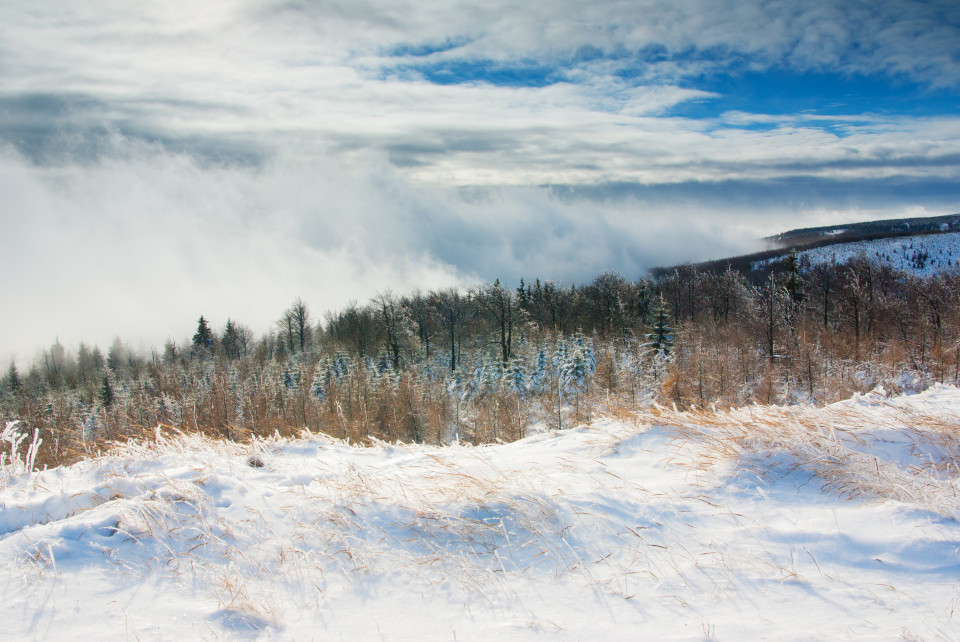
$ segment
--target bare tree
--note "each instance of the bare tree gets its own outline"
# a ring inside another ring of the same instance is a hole
[[[450,371],[456,371],[459,359],[459,347],[462,339],[461,335],[465,316],[465,301],[456,290],[452,289],[441,293],[436,293],[431,296],[431,304],[435,309],[442,325],[448,334],[450,349]]]
[[[404,305],[408,308],[417,326],[417,334],[424,351],[424,359],[429,360],[430,354],[432,331],[432,324],[433,316],[431,312],[432,309],[427,300],[418,290],[413,296],[404,301]]]
[[[389,291],[380,294],[373,300],[373,304],[379,308],[386,333],[387,347],[390,353],[394,369],[399,372],[401,364],[401,337],[404,331],[405,319],[404,311],[396,298],[391,292]]]
[[[305,352],[311,344],[313,331],[311,326],[310,315],[307,304],[298,296],[280,321],[281,328],[286,334],[288,345],[291,352]]]
[[[494,284],[484,287],[476,292],[476,300],[480,305],[492,318],[495,328],[499,335],[499,344],[501,355],[501,361],[504,368],[509,364],[511,358],[514,317],[516,313],[516,307],[513,292],[503,288],[497,279]]]

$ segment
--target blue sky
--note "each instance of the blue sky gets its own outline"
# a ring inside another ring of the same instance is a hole
[[[880,218],[960,212],[960,5],[953,1],[912,2],[725,0],[564,0],[521,7],[512,2],[341,0],[319,3],[279,0],[126,3],[11,0],[0,5],[0,224],[7,261],[24,267],[19,278],[2,286],[9,305],[35,314],[0,321],[0,354],[25,354],[52,339],[107,343],[117,334],[155,344],[179,327],[185,335],[201,312],[221,326],[229,315],[264,331],[296,295],[320,311],[386,291],[466,286],[479,280],[532,278],[583,281],[608,268],[635,279],[651,266],[755,250],[758,238],[795,227]]]
[[[788,69],[775,68],[761,71],[737,71],[706,77],[691,78],[684,84],[717,94],[714,98],[677,105],[670,113],[690,118],[716,118],[726,112],[735,111],[774,115],[813,114],[823,116],[839,116],[865,114],[881,117],[950,117],[957,114],[960,94],[955,87],[936,88],[903,78],[892,78],[882,75],[844,74],[826,71],[800,72]]]
[[[936,86],[904,76],[864,72],[846,73],[824,69],[800,70],[778,65],[757,69],[745,68],[745,61],[733,60],[722,68],[680,79],[676,85],[692,90],[709,92],[710,96],[682,102],[665,111],[664,114],[696,119],[721,117],[725,112],[734,111],[776,115],[809,114],[829,115],[872,114],[879,116],[951,116],[956,115],[960,94],[955,86]],[[594,66],[599,62],[614,64],[618,68],[611,76],[639,88],[651,85],[643,76],[650,67],[665,62],[657,56],[646,55],[625,60],[618,56],[604,56],[600,51],[592,52],[585,61],[581,52],[572,59],[549,64],[533,60],[448,59],[436,62],[429,61],[433,54],[451,51],[451,44],[441,49],[401,47],[393,54],[406,59],[403,63],[386,69],[384,78],[419,79],[441,85],[484,85],[504,87],[536,88],[563,83],[578,84],[584,61]],[[670,61],[677,64],[692,63],[702,59],[694,52],[686,51],[671,57]],[[711,57],[710,61],[715,64],[721,62]]]

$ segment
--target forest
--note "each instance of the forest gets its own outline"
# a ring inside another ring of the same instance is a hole
[[[779,262],[764,280],[755,284],[736,270],[704,271],[685,264],[669,274],[631,281],[616,273],[603,273],[589,283],[569,286],[541,280],[505,288],[499,281],[465,291],[448,290],[398,295],[387,292],[316,319],[305,302],[297,298],[262,337],[235,319],[216,329],[201,315],[191,339],[138,355],[117,338],[107,351],[81,344],[75,352],[56,342],[22,372],[14,363],[0,382],[0,414],[5,421],[18,420],[38,440],[37,466],[64,465],[132,438],[148,440],[159,431],[197,432],[238,442],[277,433],[323,432],[355,443],[373,439],[427,443],[512,441],[537,430],[567,428],[588,420],[593,413],[653,402],[684,408],[750,404],[825,404],[882,384],[892,390],[960,380],[960,274],[954,271],[922,278],[859,258],[842,265],[802,266],[792,255]]]

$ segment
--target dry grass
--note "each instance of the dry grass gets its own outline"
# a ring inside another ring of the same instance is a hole
[[[726,470],[730,467],[760,475],[772,474],[771,466],[777,455],[786,455],[791,464],[779,474],[803,471],[818,479],[823,490],[848,498],[863,495],[914,503],[948,516],[960,516],[960,498],[956,495],[960,470],[960,417],[938,409],[929,411],[913,406],[903,406],[874,395],[866,406],[836,405],[820,408],[805,406],[751,406],[723,411],[697,409],[686,411],[655,406],[639,414],[640,421],[668,426],[679,439],[693,447],[687,465],[703,470]],[[909,459],[885,456],[885,445],[909,454]]]
[[[92,509],[113,511],[106,543],[115,548],[109,562],[117,572],[139,578],[156,573],[193,588],[209,602],[225,630],[259,633],[283,630],[286,615],[301,610],[323,614],[342,593],[393,583],[414,597],[439,590],[499,608],[515,608],[532,582],[576,584],[596,593],[628,600],[639,594],[682,609],[691,595],[735,596],[739,584],[759,578],[784,583],[834,581],[809,550],[775,548],[756,520],[718,504],[702,480],[731,475],[785,475],[800,471],[834,494],[903,500],[952,517],[960,514],[956,491],[960,450],[960,417],[871,396],[858,406],[747,407],[720,411],[631,406],[611,396],[604,401],[608,422],[564,434],[564,448],[536,450],[542,461],[513,469],[503,454],[518,446],[420,446],[369,439],[369,446],[349,446],[345,441],[304,431],[300,440],[275,434],[244,445],[159,426],[148,440],[126,442],[99,459],[110,477],[98,492],[106,498]],[[696,471],[694,483],[653,492],[626,479],[615,455],[641,444],[651,426],[667,426],[675,439],[675,461]],[[56,547],[40,537],[22,551],[25,564],[56,575]],[[724,543],[710,527],[719,523],[737,536]],[[167,460],[156,474],[142,463]],[[306,449],[316,455],[293,460],[292,453]],[[916,452],[916,457],[883,457],[893,452]]]

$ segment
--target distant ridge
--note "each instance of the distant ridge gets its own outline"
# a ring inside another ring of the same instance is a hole
[[[730,268],[738,271],[756,282],[766,277],[778,259],[786,256],[792,252],[836,245],[889,238],[960,232],[960,213],[933,217],[889,219],[865,222],[796,229],[762,239],[772,246],[768,250],[732,257],[701,262],[681,264],[705,272],[723,272]],[[654,267],[649,272],[655,278],[667,277],[682,265]],[[758,270],[753,266],[764,263],[765,268]]]
[[[796,229],[763,239],[784,248],[796,249],[829,239],[829,244],[865,240],[866,237],[877,238],[955,231],[960,231],[960,214],[933,217],[891,219],[838,225]]]

